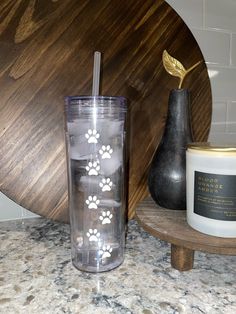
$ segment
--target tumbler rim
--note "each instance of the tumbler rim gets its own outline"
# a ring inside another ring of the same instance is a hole
[[[123,96],[117,96],[101,95],[96,95],[98,96],[90,95],[75,95],[73,96],[65,96],[65,101],[78,100],[88,99],[92,99],[97,100],[95,99],[103,100],[101,99],[108,100],[120,100],[122,102],[127,102],[127,98]]]

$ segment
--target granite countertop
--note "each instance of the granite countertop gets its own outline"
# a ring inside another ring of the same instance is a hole
[[[188,314],[193,313],[219,313],[236,314],[236,256],[225,256],[195,252],[195,261],[193,270],[186,272],[180,272],[170,267],[170,245],[148,234],[134,221],[129,221],[125,258],[124,263],[119,267],[107,273],[94,274],[78,271],[72,266],[70,256],[70,247],[69,226],[41,218],[20,221],[0,222],[0,313],[8,314],[19,313],[29,314],[60,313],[77,314],[110,313],[125,314],[184,313]]]

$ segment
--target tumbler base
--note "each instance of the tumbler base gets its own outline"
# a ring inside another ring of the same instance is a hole
[[[79,249],[72,245],[72,262],[75,267],[80,270],[85,271],[98,273],[99,272],[103,272],[108,271],[119,266],[123,262],[124,258],[123,247],[118,244],[113,242],[106,246],[107,250],[103,250],[93,249],[86,247]]]
[[[76,262],[73,258],[72,260],[72,263],[75,268],[81,271],[89,272],[93,273],[97,273],[109,271],[116,268],[122,264],[124,260],[123,258],[119,260],[117,260],[111,264],[105,265],[98,264],[97,266],[91,266],[85,265],[81,263]]]

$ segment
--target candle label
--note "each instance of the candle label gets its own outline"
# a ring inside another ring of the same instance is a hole
[[[194,186],[194,213],[206,217],[213,219],[219,220],[230,221],[236,221],[236,175],[227,175],[206,173],[195,171]]]

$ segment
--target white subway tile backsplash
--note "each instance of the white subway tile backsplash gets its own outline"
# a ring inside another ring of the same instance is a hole
[[[211,30],[193,29],[192,28],[192,32],[196,39],[199,45],[204,56],[206,62],[212,63],[220,65],[229,65],[230,55],[230,34]]]
[[[225,132],[226,128],[226,121],[227,103],[225,102],[215,102],[214,105],[214,109],[212,115],[212,121],[211,128],[211,132]]]
[[[35,218],[40,217],[40,216],[28,210],[24,209],[23,210],[23,217],[26,218]]]
[[[236,34],[232,34],[231,50],[231,64],[232,66],[236,66]]]
[[[236,1],[234,0],[205,0],[205,23],[206,27],[217,29],[226,30],[236,32]]]
[[[219,142],[227,144],[232,144],[236,145],[236,138],[235,133],[228,133],[214,132],[210,132],[208,141],[209,140],[211,142],[219,143]]]
[[[220,101],[232,101],[236,100],[236,69],[232,68],[219,67],[211,65],[208,65],[208,71],[210,78],[212,90],[212,94],[213,102]],[[214,111],[214,106],[213,109]]]
[[[15,219],[19,219],[23,217],[23,208],[16,204],[2,193],[0,191],[0,221]]]
[[[236,101],[231,101],[233,102],[229,102],[227,106],[227,117],[226,121],[227,123],[226,128],[226,132],[232,133],[230,132],[232,132],[236,133],[236,106]],[[235,138],[236,136],[236,134],[235,133]]]
[[[184,21],[190,28],[193,27],[202,27],[203,25],[203,0],[165,0],[181,17]]]

